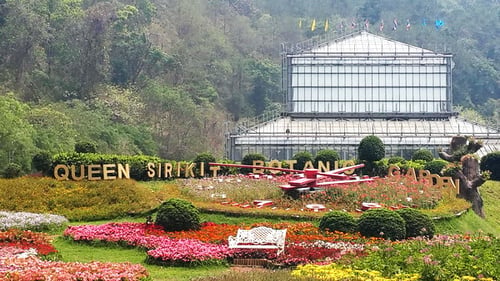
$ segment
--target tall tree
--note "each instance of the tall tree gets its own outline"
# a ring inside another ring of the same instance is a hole
[[[30,108],[26,105],[14,98],[15,97],[11,94],[0,97],[0,126],[0,167],[4,167],[10,163],[15,163],[21,166],[25,172],[30,171],[31,167],[31,156],[34,151],[33,136],[34,130],[27,120],[27,115]]]

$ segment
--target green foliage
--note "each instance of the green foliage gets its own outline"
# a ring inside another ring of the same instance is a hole
[[[229,167],[221,166],[219,172],[218,170],[218,175],[234,175],[238,174],[239,170],[239,168],[233,167]],[[216,162],[226,164],[236,164],[236,162],[231,160],[226,159],[223,159]]]
[[[346,233],[351,233],[355,232],[357,228],[357,224],[355,218],[350,214],[345,212],[339,211],[330,211],[324,215],[321,219],[319,224],[319,228],[324,231],[329,231],[331,232],[338,231]]]
[[[416,150],[412,155],[412,160],[414,161],[419,160],[423,160],[427,162],[432,161],[434,158],[431,151],[427,149],[418,149],[420,150]]]
[[[405,163],[406,161],[407,160],[400,156],[393,156],[388,159],[388,164],[392,164]]]
[[[297,161],[294,167],[295,169],[299,170],[303,170],[307,161],[313,161],[313,157],[311,153],[307,151],[300,151],[302,152],[297,152],[292,158],[292,159]]]
[[[405,223],[406,234],[406,238],[412,237],[423,236],[427,237],[432,238],[435,232],[435,225],[431,218],[427,215],[415,209],[411,208],[402,208],[395,211],[404,219]]]
[[[491,172],[490,179],[495,180],[500,180],[500,151],[496,151],[487,154],[481,158],[480,165],[481,170],[484,171],[489,171]]]
[[[403,174],[405,174],[409,171],[408,170],[412,168],[417,172],[420,170],[424,169],[424,166],[426,162],[422,160],[417,160],[413,161],[406,161],[403,163],[396,164],[401,170]]]
[[[264,161],[266,160],[265,156],[259,153],[249,153],[244,156],[241,162],[242,165],[253,165],[253,161],[255,160]],[[250,168],[242,168],[240,169],[241,173],[250,173],[254,170]]]
[[[432,174],[441,174],[442,170],[445,168],[448,163],[447,161],[440,159],[436,159],[425,163],[424,168],[424,169],[429,171]]]
[[[359,145],[358,150],[358,159],[370,162],[381,160],[385,155],[385,149],[384,144],[380,138],[376,136],[372,135],[373,136],[368,136],[362,139]]]
[[[378,245],[377,250],[373,250],[369,251],[367,256],[355,260],[353,266],[358,269],[371,270],[379,271],[385,277],[395,277],[399,273],[404,272],[418,273],[421,277],[417,280],[474,280],[478,276],[484,276],[484,279],[492,278],[493,281],[500,273],[500,269],[496,265],[497,255],[494,253],[500,249],[500,239],[494,237],[474,236],[469,239],[461,235],[457,235],[450,237],[445,236],[431,240],[423,239],[418,239],[401,243],[386,243]]]
[[[31,168],[31,160],[33,151],[35,149],[33,141],[33,129],[26,118],[30,110],[30,107],[16,99],[13,95],[8,94],[6,95],[0,95],[0,167],[4,168],[11,162],[19,164],[24,171],[29,171]]]
[[[18,164],[14,163],[9,163],[4,169],[2,173],[2,175],[5,179],[6,178],[10,179],[19,177],[23,175],[22,167]]]
[[[193,161],[193,162],[198,164],[199,167],[199,163],[204,163],[204,171],[205,175],[210,175],[210,168],[209,163],[213,163],[216,162],[216,158],[209,152],[204,152],[206,153],[201,153],[197,155]]]
[[[358,229],[363,236],[370,237],[380,237],[385,239],[398,240],[406,238],[405,222],[403,218],[396,212],[385,209],[379,208],[381,209],[371,209],[364,212],[360,217],[358,221]]]
[[[87,142],[77,142],[75,145],[75,152],[78,153],[96,153],[97,151],[97,147],[95,143]]]
[[[162,226],[166,231],[172,231],[195,230],[201,228],[200,214],[198,210],[193,204],[188,201],[181,199],[173,198],[163,202],[160,206],[156,215],[155,224]]]
[[[340,157],[337,151],[333,150],[319,150],[314,158],[314,161],[315,167],[318,167],[318,162],[322,161],[322,162],[326,164],[328,161],[330,164],[331,168],[332,168],[335,162],[340,160]]]
[[[368,171],[366,170],[371,171],[371,175],[376,176],[383,177],[387,176],[388,173],[389,163],[388,159],[385,158],[378,161],[375,161],[371,163],[366,163],[364,169],[362,170]],[[399,166],[398,164],[395,165]]]
[[[39,171],[43,173],[44,175],[48,175],[51,173],[52,161],[52,156],[49,152],[45,151],[41,151],[33,156],[32,163],[32,165],[35,171]]]
[[[80,165],[101,164],[114,164],[118,163],[123,164],[128,164],[130,167],[130,178],[137,180],[148,180],[152,179],[148,175],[147,163],[159,163],[166,162],[161,159],[153,156],[139,155],[130,156],[126,155],[103,154],[89,153],[78,153],[74,152],[72,153],[62,153],[54,155],[51,170],[53,171],[56,165],[61,164],[68,166],[74,165],[76,166]]]

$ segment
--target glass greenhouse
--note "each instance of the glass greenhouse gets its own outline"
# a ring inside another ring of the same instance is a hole
[[[452,55],[437,53],[362,31],[345,37],[330,40],[320,43],[311,42],[287,46],[283,45],[283,84],[286,88],[284,111],[256,122],[240,123],[234,131],[228,134],[227,145],[227,157],[238,162],[247,153],[261,153],[269,159],[290,160],[294,154],[301,151],[309,151],[313,154],[322,149],[333,149],[339,152],[342,159],[352,159],[357,157],[357,149],[362,138],[371,135],[379,136],[386,146],[386,156],[402,156],[408,159],[415,150],[425,148],[437,153],[438,149],[446,149],[453,135],[473,136],[484,141],[485,149],[496,150],[500,147],[500,134],[498,130],[471,123],[456,117],[452,110]]]

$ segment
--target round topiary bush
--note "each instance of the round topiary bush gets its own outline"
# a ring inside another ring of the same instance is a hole
[[[159,208],[156,217],[155,224],[159,225],[163,227],[165,231],[171,231],[194,230],[199,229],[201,225],[200,218],[200,214],[197,208],[189,202],[185,200],[173,198],[162,203]]]
[[[360,233],[364,236],[369,237],[380,237],[386,239],[397,240],[406,238],[405,222],[403,218],[397,213],[393,211],[386,209],[379,208],[381,209],[373,209],[365,211],[360,217],[358,221],[358,229]]]
[[[253,165],[253,161],[255,160],[264,161],[266,160],[265,156],[259,153],[249,153],[244,156],[241,162],[241,164],[246,165]],[[254,170],[250,168],[242,168],[240,169],[241,173],[250,173]]]
[[[319,228],[324,231],[329,231],[331,232],[338,231],[346,233],[352,233],[356,231],[357,225],[356,221],[354,217],[348,213],[340,211],[332,211],[327,213],[322,217],[320,221]]]
[[[372,135],[363,138],[360,143],[358,149],[358,159],[363,160],[370,162],[381,160],[385,155],[385,149],[384,144],[380,138],[376,136]]]
[[[427,162],[431,161],[435,158],[434,157],[431,151],[427,149],[418,149],[420,150],[416,150],[412,155],[412,159],[410,159],[414,161],[419,160],[423,160]]]
[[[412,237],[423,236],[431,238],[433,237],[435,230],[435,225],[431,218],[425,214],[415,209],[411,208],[404,208],[396,211],[404,220],[405,222],[406,238]]]
[[[214,162],[216,162],[216,158],[210,153],[208,152],[204,152],[206,153],[201,153],[197,155],[193,161],[195,163],[199,166],[201,164],[198,164],[204,162],[204,167],[203,171],[205,175],[210,175],[210,168],[209,163]]]
[[[489,171],[491,172],[490,179],[495,180],[500,180],[500,151],[494,151],[496,152],[489,153],[482,157],[480,163],[480,167],[481,171]]]
[[[429,171],[432,174],[441,174],[442,170],[447,166],[448,162],[444,160],[440,159],[436,159],[426,163],[425,162],[424,169]]]
[[[307,161],[313,161],[313,157],[311,153],[307,151],[303,151],[295,154],[292,158],[292,159],[297,161],[297,163],[295,165],[295,169],[299,170],[303,170]]]
[[[97,151],[97,146],[95,143],[87,142],[81,141],[83,142],[77,142],[75,145],[75,152],[80,153],[96,153]]]
[[[318,151],[314,159],[314,163],[318,168],[318,164],[321,160],[326,166],[326,163],[330,163],[330,169],[333,169],[335,162],[340,160],[340,157],[337,151],[333,150],[325,149],[327,150],[322,150]]]

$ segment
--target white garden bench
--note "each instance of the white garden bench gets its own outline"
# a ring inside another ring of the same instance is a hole
[[[239,229],[236,236],[229,236],[228,240],[229,248],[264,249],[277,249],[277,256],[284,252],[286,232],[286,229],[275,229],[261,226],[249,230]]]

